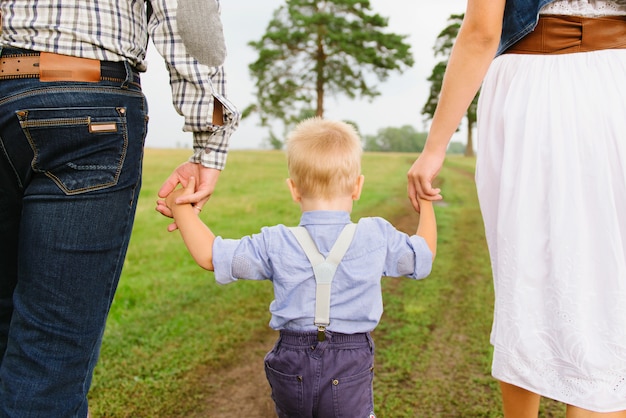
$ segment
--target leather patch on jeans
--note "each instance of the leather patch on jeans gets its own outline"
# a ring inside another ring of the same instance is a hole
[[[40,55],[39,70],[40,68],[40,81],[44,82],[63,81],[92,82],[100,82],[100,61],[91,59],[56,54],[52,53],[42,52]]]

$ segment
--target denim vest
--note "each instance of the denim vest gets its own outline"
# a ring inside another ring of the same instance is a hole
[[[503,23],[502,33],[497,55],[499,55],[534,29],[537,24],[539,12],[542,7],[554,1],[555,0],[506,0]]]

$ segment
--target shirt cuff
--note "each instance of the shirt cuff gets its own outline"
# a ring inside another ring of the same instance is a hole
[[[241,116],[240,112],[224,97],[214,92],[214,103],[219,104],[219,113],[215,115],[215,107],[208,130],[194,131],[194,139],[193,143],[194,153],[188,161],[201,164],[205,167],[221,170],[225,168],[230,139],[234,131],[237,129]],[[222,120],[215,120],[216,117]]]
[[[213,132],[194,132],[194,142],[193,146],[194,150],[194,154],[189,159],[190,162],[202,164],[204,167],[222,170],[225,168],[227,159],[228,147],[221,146],[214,148],[210,145],[216,142],[223,146],[224,143],[228,144],[228,138],[231,134],[224,129]]]
[[[415,257],[415,278],[418,279],[425,278],[431,273],[433,261],[432,257],[432,253],[426,241],[422,236],[414,235],[409,238],[414,249]]]

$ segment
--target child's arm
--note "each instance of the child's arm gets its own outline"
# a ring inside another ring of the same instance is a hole
[[[182,204],[176,204],[176,199],[180,196],[194,193],[195,183],[195,177],[190,177],[187,187],[177,189],[172,192],[166,197],[165,202],[167,206],[172,212],[174,220],[186,246],[194,259],[203,269],[214,271],[213,260],[213,244],[215,240],[215,236],[212,232],[202,221],[196,213],[192,205],[188,203]]]
[[[432,253],[433,261],[435,257],[437,246],[437,232],[436,219],[433,206],[433,202],[419,198],[420,215],[416,234],[424,238]]]

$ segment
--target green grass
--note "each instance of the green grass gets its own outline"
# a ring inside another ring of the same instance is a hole
[[[187,158],[189,150],[146,150],[143,187],[133,234],[122,278],[109,318],[90,396],[90,404],[95,417],[183,417],[206,408],[206,390],[197,374],[226,369],[235,364],[241,351],[267,329],[272,290],[269,282],[242,282],[227,286],[215,285],[212,274],[197,267],[187,252],[178,233],[165,231],[169,221],[154,210],[157,190],[174,167]],[[436,207],[439,229],[438,255],[431,276],[419,282],[403,279],[383,279],[385,312],[374,336],[377,345],[375,388],[376,410],[378,417],[498,417],[501,409],[497,384],[490,376],[491,347],[488,343],[493,305],[490,269],[473,179],[474,160],[461,157],[449,157],[440,175],[445,201]],[[299,207],[292,202],[285,183],[287,175],[284,153],[275,151],[231,151],[226,171],[222,173],[216,193],[201,214],[219,236],[234,238],[258,232],[262,226],[280,223],[295,225],[299,219]],[[365,189],[353,212],[353,220],[366,216],[383,216],[408,232],[414,232],[418,216],[410,209],[406,195],[406,173],[415,156],[407,154],[368,154],[364,156]],[[554,405],[543,403],[544,416],[561,416]],[[212,380],[219,380],[221,374],[215,373]]]

